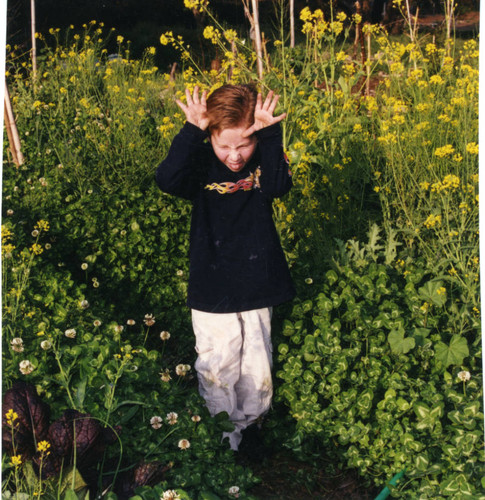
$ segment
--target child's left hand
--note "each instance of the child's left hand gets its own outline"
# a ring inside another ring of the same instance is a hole
[[[273,114],[280,96],[275,94],[270,90],[264,102],[262,102],[262,96],[260,92],[258,95],[254,115],[254,124],[243,133],[243,137],[247,137],[251,135],[255,132],[261,129],[282,121],[286,116],[286,112],[278,116],[273,116]]]

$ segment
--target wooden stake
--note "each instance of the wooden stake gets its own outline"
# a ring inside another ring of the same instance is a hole
[[[254,31],[255,41],[257,60],[257,65],[258,75],[261,80],[263,77],[263,60],[262,53],[261,34],[259,21],[258,0],[252,0],[252,14]]]
[[[289,4],[290,8],[290,47],[293,48],[295,47],[295,32],[294,11],[294,0],[290,0]]]
[[[13,161],[17,167],[24,163],[24,159],[23,155],[21,151],[20,139],[16,125],[8,90],[7,83],[5,82],[4,104],[5,112],[5,124],[7,131],[8,138],[13,159]]]
[[[35,0],[31,0],[31,29],[32,51],[32,60],[33,76],[35,82],[37,73],[37,63],[36,44],[36,40],[35,35],[36,31],[35,26]]]

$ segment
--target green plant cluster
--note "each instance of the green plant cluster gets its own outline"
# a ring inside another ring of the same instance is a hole
[[[457,498],[482,498],[483,442],[483,412],[481,406],[481,354],[479,319],[468,317],[466,329],[457,332],[455,312],[449,303],[454,301],[443,281],[435,278],[427,269],[425,259],[411,259],[403,266],[396,262],[396,241],[391,237],[383,245],[375,225],[369,233],[369,241],[364,246],[355,241],[342,244],[332,269],[328,271],[321,283],[314,283],[315,293],[313,298],[295,305],[290,317],[284,322],[282,334],[288,339],[278,346],[280,369],[276,375],[284,381],[278,391],[278,398],[285,401],[297,423],[297,433],[317,437],[341,465],[358,469],[365,476],[371,475],[376,483],[384,485],[396,472],[405,471],[405,484],[396,495],[408,498],[436,498],[442,496]]]

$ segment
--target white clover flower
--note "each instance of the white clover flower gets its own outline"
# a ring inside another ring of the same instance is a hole
[[[184,271],[182,270],[177,270],[176,275],[180,277],[184,275]]]
[[[88,263],[82,263],[81,265],[81,269],[83,270],[87,270],[89,266],[88,267]]]
[[[175,425],[177,422],[178,418],[178,414],[174,412],[169,412],[166,417],[168,425]]]
[[[14,211],[12,209],[8,209],[7,211],[7,215],[10,216],[14,214]]]
[[[115,332],[118,333],[122,333],[124,329],[125,328],[121,325],[116,325],[114,328]]]
[[[51,245],[50,243],[46,243],[45,245],[45,249],[47,250],[51,249]]]
[[[87,309],[89,306],[89,302],[85,299],[81,301],[80,302],[80,307],[83,309]]]
[[[97,288],[101,285],[100,284],[95,276],[92,280],[93,284],[94,289],[95,288]]]
[[[159,416],[153,416],[150,420],[150,422],[151,426],[155,429],[157,429],[161,428],[163,423],[163,419]]]
[[[198,415],[193,415],[191,418],[192,421],[197,423],[201,421],[201,417]]]
[[[127,325],[132,326],[136,324],[136,321],[133,319],[128,319],[127,321]]]
[[[155,316],[154,318],[153,314],[145,314],[144,321],[145,325],[150,326],[152,326],[154,323],[155,325]]]
[[[65,332],[65,336],[69,338],[75,338],[77,333],[75,329],[73,328],[69,329],[68,328]]]
[[[20,372],[24,375],[29,375],[34,370],[34,366],[32,364],[29,360],[24,360],[19,363],[19,368]]]
[[[460,371],[457,375],[460,380],[464,382],[470,380],[471,376],[470,372],[466,371]]]
[[[34,229],[31,234],[33,237],[37,237],[39,235],[39,231],[36,229]]]
[[[239,496],[239,494],[240,488],[237,486],[231,486],[228,490],[228,494],[233,496],[236,498],[240,497]]]
[[[49,350],[52,346],[52,345],[51,341],[47,340],[45,340],[41,342],[40,347],[44,350]]]
[[[160,333],[160,337],[162,341],[166,341],[166,340],[170,339],[171,334],[167,331],[163,331]]]
[[[20,338],[13,338],[11,342],[11,346],[14,351],[17,352],[23,352],[24,350],[23,340]]]
[[[100,325],[101,327],[102,322],[98,319],[97,319],[95,320],[94,320],[93,324],[97,329]]]
[[[177,365],[175,370],[177,375],[181,376],[185,376],[190,369],[191,368],[190,365],[184,364],[181,364]]]
[[[169,382],[171,379],[170,373],[169,369],[164,369],[166,370],[162,370],[159,375],[160,375],[162,381],[165,382]]]
[[[189,448],[190,446],[190,442],[186,439],[182,439],[178,442],[178,446],[181,450],[185,450]]]
[[[174,490],[165,490],[161,499],[162,500],[181,500],[181,498],[179,494]]]
[[[313,279],[311,278],[306,278],[305,281],[306,284],[311,284],[313,283]]]

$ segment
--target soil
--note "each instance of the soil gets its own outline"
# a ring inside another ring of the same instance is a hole
[[[365,486],[363,480],[353,471],[341,471],[331,475],[324,474],[323,470],[314,465],[297,461],[289,452],[279,452],[260,464],[244,464],[250,467],[255,475],[262,481],[248,492],[260,500],[373,500],[381,491],[373,487]]]
[[[455,17],[455,30],[459,32],[462,31],[479,32],[480,13],[477,11],[471,11]],[[437,28],[445,24],[445,16],[441,14],[434,15],[418,16],[418,25],[423,28]]]

